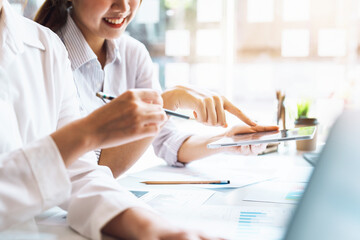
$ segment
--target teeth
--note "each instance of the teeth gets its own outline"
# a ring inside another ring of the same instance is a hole
[[[105,18],[105,22],[106,21],[112,24],[121,24],[124,20],[126,18],[118,19],[113,19]]]

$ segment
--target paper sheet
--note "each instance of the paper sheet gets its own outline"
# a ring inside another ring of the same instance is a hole
[[[166,166],[158,166],[136,173],[131,174],[130,176],[139,178],[139,181],[174,181],[219,180],[230,180],[230,184],[191,184],[191,187],[210,188],[234,188],[243,187],[252,184],[272,179],[275,177],[276,173],[275,169],[263,168],[243,168],[240,161],[232,160],[234,161],[229,161],[225,164],[221,164],[221,159],[214,161],[209,161],[201,160],[188,165],[184,168],[178,168]]]
[[[175,190],[163,189],[161,190],[152,190],[148,191],[130,190],[130,191],[156,210],[161,213],[177,212],[179,208],[195,208],[200,206],[208,200],[214,193],[214,191],[204,190]]]
[[[290,182],[306,183],[310,181],[309,180],[312,174],[314,168],[312,167],[293,167],[289,168],[284,168],[279,171],[277,175],[277,181]]]
[[[290,216],[292,215],[292,208],[286,208],[252,207],[212,206],[204,205],[196,209],[183,210],[175,214],[165,214],[170,220],[185,227],[199,229],[213,236],[217,236],[232,240],[247,239],[265,239],[270,240],[281,239],[286,225]]]
[[[37,224],[43,225],[54,226],[68,226],[66,218],[67,218],[67,212],[57,207],[56,207],[47,211],[36,217],[36,220]]]
[[[302,183],[288,183],[273,181],[268,181],[270,182],[265,182],[251,188],[243,200],[245,201],[268,202],[279,203],[296,204],[300,199],[304,191],[306,184]]]

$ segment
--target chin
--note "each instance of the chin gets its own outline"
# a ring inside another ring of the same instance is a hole
[[[120,31],[116,33],[110,33],[106,34],[105,40],[106,39],[115,39],[119,38],[124,34],[124,30],[123,30],[121,31]]]

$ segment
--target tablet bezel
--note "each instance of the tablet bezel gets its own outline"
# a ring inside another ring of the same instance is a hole
[[[287,129],[278,131],[265,132],[263,133],[274,133],[274,138],[262,139],[260,139],[242,140],[238,142],[234,142],[234,140],[230,137],[225,137],[217,140],[211,143],[207,144],[207,148],[212,149],[214,149],[224,147],[229,147],[246,145],[250,145],[268,143],[297,140],[308,140],[313,138],[317,128],[316,126],[309,126],[307,127],[295,128],[291,129]],[[303,135],[299,135],[293,134],[296,132],[305,131],[309,131],[309,128],[310,129],[314,130],[309,134]],[[243,136],[247,135],[252,136],[250,135],[258,134],[256,133],[250,133],[246,134],[240,134]],[[289,133],[293,133],[292,134],[289,135]]]

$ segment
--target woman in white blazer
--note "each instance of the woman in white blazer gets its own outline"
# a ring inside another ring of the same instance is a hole
[[[58,37],[48,29],[15,14],[6,0],[0,0],[0,157],[0,231],[27,220],[47,209],[60,204],[68,213],[68,222],[74,230],[89,238],[101,239],[101,232],[126,239],[210,239],[198,234],[182,230],[170,225],[151,211],[133,195],[118,185],[107,167],[98,166],[96,157],[89,151],[96,148],[109,147],[156,135],[166,118],[162,109],[162,100],[159,94],[152,90],[127,91],[115,100],[84,118],[79,119],[77,95],[66,50]]]
[[[46,0],[36,16],[35,21],[57,32],[68,50],[75,81],[80,100],[82,112],[85,116],[104,104],[94,93],[100,91],[117,96],[129,89],[140,88],[150,88],[161,91],[158,81],[153,81],[153,64],[148,52],[143,44],[129,36],[123,34],[127,26],[134,17],[141,2],[140,0],[56,0]],[[225,111],[232,113],[247,124],[217,135],[203,136],[177,130],[170,120],[163,126],[161,132],[154,138],[149,138],[110,149],[103,149],[99,155],[99,163],[110,167],[116,178],[138,159],[149,145],[153,143],[155,153],[170,165],[180,167],[192,161],[221,152],[233,152],[245,155],[258,153],[264,150],[265,145],[255,146],[247,146],[213,149],[208,149],[207,144],[226,135],[279,129],[275,126],[266,127],[258,126],[223,96],[207,91],[181,86],[177,86],[162,93],[165,108],[173,110],[180,108],[185,108],[193,110],[197,120],[202,123],[209,125],[227,127]]]

